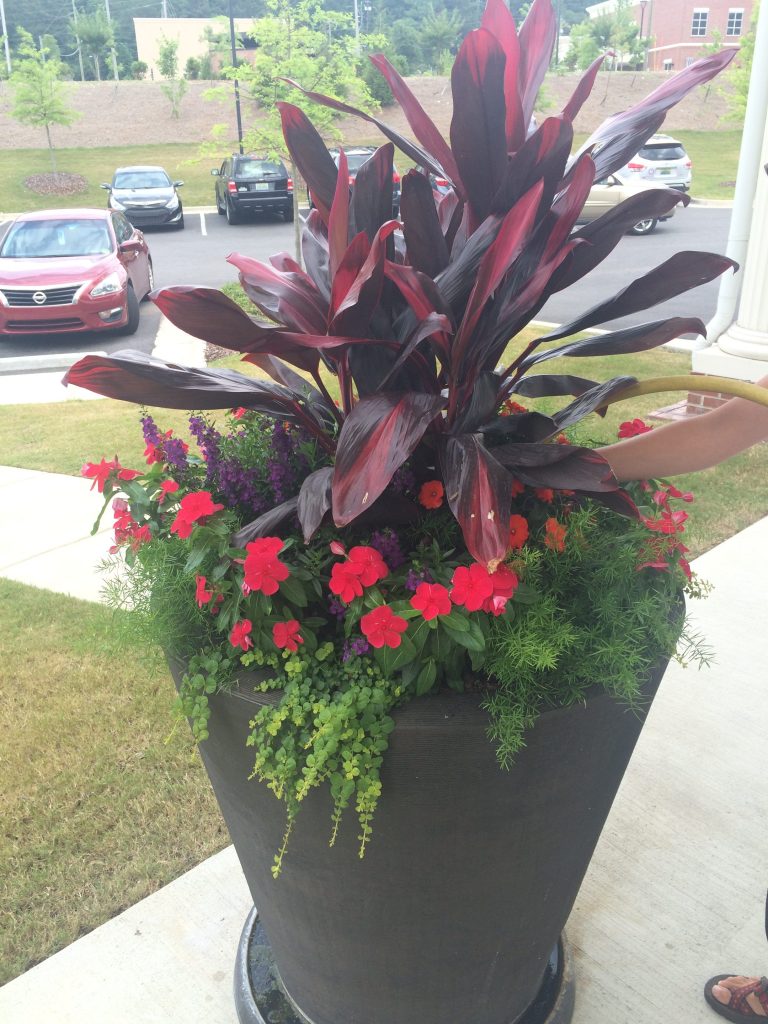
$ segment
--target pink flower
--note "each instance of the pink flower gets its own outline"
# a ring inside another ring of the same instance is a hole
[[[276,557],[282,549],[284,541],[277,537],[268,537],[255,540],[246,545],[246,557],[244,563],[244,584],[243,591],[247,587],[249,591],[259,591],[269,596],[274,594],[278,591],[280,582],[288,578],[290,569]]]
[[[478,563],[474,563],[470,566],[460,566],[455,569],[452,578],[452,587],[450,595],[454,603],[465,607],[469,612],[481,610],[484,601],[492,596],[494,588],[490,575],[485,567]]]
[[[298,620],[292,619],[287,621],[275,623],[272,630],[273,640],[276,646],[281,649],[286,648],[293,652],[297,651],[298,645],[305,643],[299,632],[300,626]]]
[[[433,619],[440,615],[448,615],[451,611],[451,600],[447,588],[441,585],[422,582],[417,587],[414,595],[410,601],[412,607],[422,612],[424,619],[428,621]]]
[[[224,506],[213,502],[212,495],[206,491],[189,493],[181,499],[180,506],[175,519],[170,529],[172,533],[176,533],[179,538],[184,539],[189,537],[195,524],[203,525],[206,520],[217,511],[222,510]]]
[[[407,628],[407,621],[403,618],[394,614],[391,608],[385,604],[375,608],[360,619],[361,630],[373,647],[378,648],[385,646],[393,648],[399,647],[401,643],[401,635]]]
[[[230,643],[235,647],[240,647],[244,652],[254,645],[250,635],[252,628],[252,621],[245,619],[234,624],[229,636]]]
[[[497,616],[503,614],[507,602],[513,595],[519,584],[519,579],[516,573],[503,563],[497,567],[495,572],[490,575],[493,591],[492,595],[483,602],[482,610]]]

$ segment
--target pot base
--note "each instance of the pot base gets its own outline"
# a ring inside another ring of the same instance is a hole
[[[234,976],[234,998],[239,1024],[311,1024],[289,998],[281,984],[268,938],[254,907],[246,920],[238,946]],[[573,1015],[575,988],[572,960],[564,933],[551,953],[539,993],[521,1018],[514,1024],[570,1024]]]

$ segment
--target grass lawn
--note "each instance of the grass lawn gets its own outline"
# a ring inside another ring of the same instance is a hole
[[[0,985],[178,876],[230,842],[201,764],[186,727],[174,728],[169,710],[174,687],[164,666],[152,673],[150,652],[133,656],[116,648],[110,628],[112,613],[101,607],[0,579],[0,729],[4,738],[0,755],[0,810],[4,823],[0,840]]]

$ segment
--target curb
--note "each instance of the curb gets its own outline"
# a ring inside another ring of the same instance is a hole
[[[733,209],[734,201],[732,200],[726,200],[710,199],[691,197],[691,201],[690,205],[702,208],[729,209]]]
[[[32,373],[56,370],[66,370],[87,353],[81,351],[76,353],[63,353],[10,357],[0,361],[0,377],[8,375],[23,373]],[[107,356],[106,351],[87,351],[89,355]]]

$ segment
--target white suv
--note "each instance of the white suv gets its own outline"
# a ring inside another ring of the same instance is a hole
[[[648,141],[618,174],[627,180],[640,179],[688,192],[691,186],[692,164],[682,144],[678,140],[666,135],[657,134],[652,136]]]

